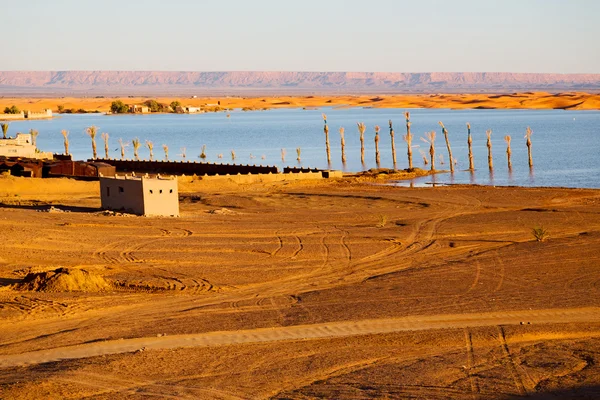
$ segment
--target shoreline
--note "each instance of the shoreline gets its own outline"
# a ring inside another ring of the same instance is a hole
[[[21,109],[37,112],[49,108],[56,112],[59,106],[70,109],[105,112],[109,111],[112,102],[118,99],[129,105],[140,104],[147,100],[153,99],[160,103],[169,104],[173,101],[179,101],[183,106],[200,107],[209,112],[238,110],[251,111],[280,108],[304,108],[308,109],[325,107],[350,108],[354,107],[369,108],[425,108],[462,110],[463,109],[494,109],[529,110],[533,109],[600,110],[600,94],[580,92],[569,92],[553,94],[546,92],[525,92],[508,94],[446,94],[386,95],[284,96],[232,97],[225,96],[211,97],[130,97],[124,96],[91,98],[81,97],[61,97],[49,98],[27,97],[0,97],[0,109],[14,105]]]

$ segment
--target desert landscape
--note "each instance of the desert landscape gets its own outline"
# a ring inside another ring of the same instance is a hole
[[[128,104],[142,104],[150,98],[167,105],[174,101],[179,101],[185,106],[204,107],[211,111],[217,106],[221,109],[236,109],[257,110],[279,108],[353,107],[392,108],[439,108],[462,109],[557,109],[580,110],[600,110],[600,94],[580,92],[559,93],[537,92],[521,92],[509,94],[425,94],[401,95],[335,95],[287,96],[283,95],[263,96],[226,96],[186,98],[178,97],[90,97],[0,97],[0,110],[15,105],[18,109],[39,112],[50,108],[56,113],[60,105],[66,109],[79,109],[104,112],[109,111],[112,102],[119,99]]]
[[[219,399],[418,398],[440,399],[593,398],[600,396],[600,272],[597,267],[600,244],[600,191],[579,189],[458,186],[427,188],[394,187],[373,176],[350,176],[334,180],[239,184],[226,180],[207,182],[195,177],[179,177],[181,218],[146,218],[101,211],[97,182],[0,177],[0,224],[4,233],[0,256],[0,399],[215,398]]]

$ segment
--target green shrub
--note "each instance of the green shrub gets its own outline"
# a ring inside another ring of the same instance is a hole
[[[534,227],[532,230],[532,235],[534,236],[535,240],[539,242],[543,241],[549,237],[548,232],[543,227],[539,226],[540,227]]]

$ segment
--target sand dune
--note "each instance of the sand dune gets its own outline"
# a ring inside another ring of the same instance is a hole
[[[417,95],[308,96],[244,97],[213,97],[191,98],[157,97],[157,101],[167,104],[177,100],[186,105],[211,109],[218,105],[221,109],[228,108],[242,109],[240,108],[259,109],[268,108],[337,107],[413,108],[443,108],[466,109],[484,108],[493,109],[556,109],[595,110],[600,109],[600,94],[594,94],[577,92],[554,94],[542,92],[515,94],[451,94]],[[16,105],[19,109],[35,111],[41,111],[46,108],[50,108],[56,112],[60,104],[67,109],[80,109],[105,112],[109,110],[111,104],[116,98],[82,98],[66,97],[64,98],[0,98],[0,111],[9,106]],[[119,99],[128,104],[141,104],[149,98],[136,97]]]

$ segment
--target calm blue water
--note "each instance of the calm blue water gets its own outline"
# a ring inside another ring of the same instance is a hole
[[[332,155],[332,168],[348,171],[360,171],[364,169],[360,162],[360,145],[356,122],[361,121],[367,125],[366,140],[366,169],[375,167],[373,126],[380,125],[382,167],[392,168],[390,137],[388,131],[388,120],[392,119],[395,125],[398,168],[407,168],[406,149],[402,136],[405,132],[403,109],[335,109],[325,108],[317,110],[287,109],[249,112],[233,111],[227,119],[225,112],[193,115],[162,114],[158,115],[130,115],[108,116],[100,114],[66,115],[50,120],[10,122],[9,134],[25,132],[32,128],[39,130],[38,146],[42,151],[64,152],[61,129],[70,130],[70,150],[76,159],[86,159],[91,157],[90,139],[84,133],[86,126],[95,125],[110,135],[111,157],[120,157],[118,137],[129,143],[134,137],[153,141],[155,158],[163,158],[162,143],[169,145],[170,159],[180,159],[181,147],[187,147],[187,160],[198,160],[202,145],[206,143],[208,162],[231,162],[230,150],[236,150],[236,163],[301,166],[327,168],[321,112],[328,114]],[[455,175],[443,174],[418,180],[418,185],[434,180],[439,183],[474,183],[478,184],[600,188],[600,111],[526,110],[473,110],[411,109],[411,117],[414,148],[413,157],[415,166],[424,167],[418,149],[428,151],[428,146],[419,139],[426,131],[437,130],[436,153],[444,155],[445,165],[435,164],[439,168],[448,168],[448,157],[438,121],[443,121],[448,129],[454,157],[458,160]],[[474,174],[464,171],[468,166],[466,121],[471,123],[476,170]],[[524,138],[526,126],[532,127],[534,170],[531,174],[527,164],[527,151]],[[494,174],[490,175],[487,166],[486,129],[493,129]],[[508,134],[512,136],[513,166],[512,174],[508,174],[504,138]],[[338,129],[345,126],[347,162],[344,167],[341,162],[340,140]],[[99,155],[104,155],[103,144],[98,133],[97,143]],[[140,151],[140,158],[148,158],[148,149],[144,146]],[[301,162],[296,161],[296,147],[302,148]],[[281,148],[287,149],[286,163],[281,162]],[[127,157],[134,158],[130,145],[127,149]],[[218,159],[217,154],[223,154],[223,159]]]

